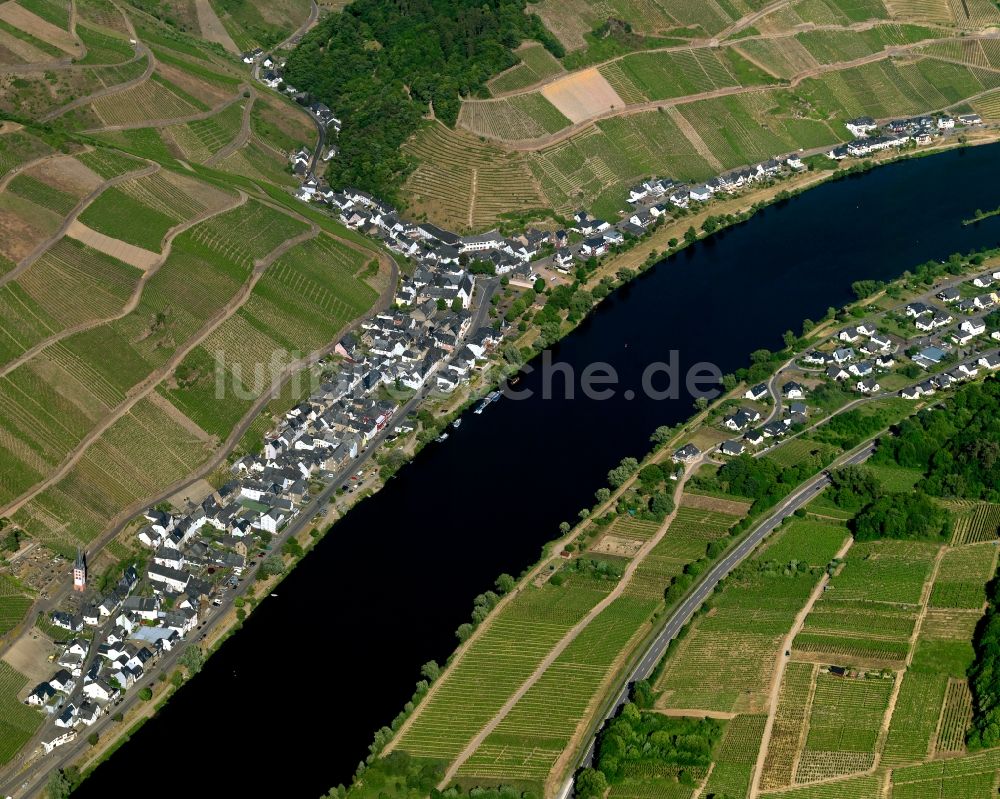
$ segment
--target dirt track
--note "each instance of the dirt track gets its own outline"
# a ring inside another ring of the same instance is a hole
[[[151,164],[141,169],[125,173],[105,181],[88,195],[81,199],[64,220],[61,226],[49,237],[36,246],[33,251],[19,261],[16,267],[0,277],[0,287],[17,278],[51,247],[61,239],[83,211],[91,204],[107,189],[129,180],[153,174],[161,169],[160,164]]]
[[[467,131],[499,145],[508,150],[526,152],[541,150],[570,138],[598,121],[637,114],[662,108],[669,109],[703,100],[743,94],[767,92],[783,88],[794,88],[804,81],[829,72],[837,72],[896,57],[911,55],[919,49],[937,43],[954,40],[953,36],[937,39],[931,39],[908,45],[893,46],[872,54],[846,61],[820,65],[797,73],[789,80],[764,85],[727,87],[660,100],[604,108],[587,117],[576,120],[560,108],[574,123],[550,135],[528,139],[510,140],[479,131]],[[511,92],[498,97],[537,92],[545,93],[547,87],[558,82],[563,82],[572,79],[572,75],[558,75],[533,88]],[[708,43],[695,46],[675,46],[650,50],[645,52],[685,51],[706,48]],[[1000,31],[962,37],[964,41],[991,40],[1000,38]],[[1000,69],[981,67],[977,69],[1000,74]],[[935,59],[951,63],[962,63],[951,59],[934,56]],[[624,54],[604,63],[610,63],[623,59]],[[746,38],[777,38],[772,35]],[[811,31],[819,26],[810,26]]]

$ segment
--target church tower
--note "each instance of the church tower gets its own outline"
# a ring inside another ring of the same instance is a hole
[[[86,589],[86,564],[84,556],[78,548],[78,551],[73,570],[73,590],[79,592],[84,592]]]

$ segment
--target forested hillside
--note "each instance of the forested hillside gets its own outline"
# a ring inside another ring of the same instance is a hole
[[[434,117],[453,127],[461,106],[461,97],[481,93],[488,78],[518,62],[512,50],[524,39],[539,39],[558,55],[562,46],[550,36],[536,16],[524,14],[526,0],[410,0],[390,4],[373,0],[358,0],[339,13],[329,15],[305,38],[287,62],[286,81],[326,103],[343,117],[344,125],[340,138],[341,153],[329,175],[333,185],[357,184],[384,197],[395,197],[411,161],[399,148],[432,106]]]

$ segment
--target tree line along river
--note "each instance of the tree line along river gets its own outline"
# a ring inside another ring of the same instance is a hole
[[[431,443],[375,496],[358,504],[308,555],[180,692],[80,787],[79,797],[104,797],[133,784],[147,797],[172,797],[193,790],[201,795],[317,797],[339,782],[348,783],[378,727],[390,722],[410,697],[422,663],[434,659],[442,664],[456,645],[454,630],[469,618],[473,596],[489,588],[500,572],[520,573],[557,534],[558,524],[590,505],[608,470],[624,456],[642,457],[655,427],[680,422],[692,413],[691,398],[652,400],[639,389],[645,366],[675,353],[681,374],[698,362],[712,362],[725,374],[745,365],[753,349],[780,349],[782,333],[852,300],[851,282],[861,279],[892,279],[921,262],[1000,243],[1000,217],[963,227],[976,208],[994,208],[1000,179],[1000,143],[903,161],[817,187],[674,255],[608,297],[590,317],[552,350],[552,360],[568,364],[578,376],[593,361],[610,363],[620,380],[612,399],[566,398],[561,377],[554,380],[555,397],[541,398],[542,374],[525,374],[516,389],[535,394],[528,400],[501,399],[480,415],[468,414],[445,443]]]

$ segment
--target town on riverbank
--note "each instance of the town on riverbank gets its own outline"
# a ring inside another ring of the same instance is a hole
[[[82,592],[85,601],[54,612],[50,623],[65,628],[67,643],[51,679],[34,687],[30,701],[51,713],[51,728],[41,736],[43,750],[67,744],[106,714],[112,714],[121,692],[133,689],[156,669],[156,663],[202,623],[240,583],[246,568],[280,571],[281,563],[266,564],[270,550],[323,486],[336,483],[350,494],[353,457],[384,431],[407,435],[409,424],[394,421],[391,415],[406,404],[379,397],[384,380],[362,382],[373,363],[385,368],[404,362],[371,350],[380,336],[391,337],[403,312],[393,312],[365,324],[363,335],[346,338],[341,345],[343,379],[327,380],[319,391],[291,410],[267,438],[263,452],[234,464],[233,479],[187,515],[151,508],[136,536],[152,553],[140,586],[131,578],[107,592]],[[771,396],[772,411],[759,387],[748,386],[745,401],[717,416],[714,432],[699,434],[675,452],[678,463],[690,462],[720,443],[719,454],[734,455],[804,433],[803,426],[827,416],[838,400],[847,403],[865,394],[875,399],[898,391],[902,397],[918,388],[923,396],[991,371],[998,363],[985,335],[991,323],[976,318],[990,313],[997,299],[992,290],[996,276],[981,259],[953,264],[961,276],[839,331],[836,336],[801,354],[799,371],[781,372],[780,391]],[[352,428],[357,419],[347,406],[367,398],[385,418],[364,430]],[[336,453],[347,442],[340,461],[327,462],[318,455]],[[925,379],[910,378],[911,366],[929,371]],[[83,632],[86,639],[94,629],[100,633],[89,642],[69,635]],[[846,374],[817,374],[842,365]],[[399,296],[415,296],[405,280]],[[447,306],[440,318],[463,314]],[[313,461],[317,468],[306,476],[302,468]],[[834,385],[840,386],[836,401],[829,399]],[[440,297],[427,297],[438,311]],[[744,432],[743,439],[731,439],[732,432]],[[488,344],[494,352],[499,338]]]

